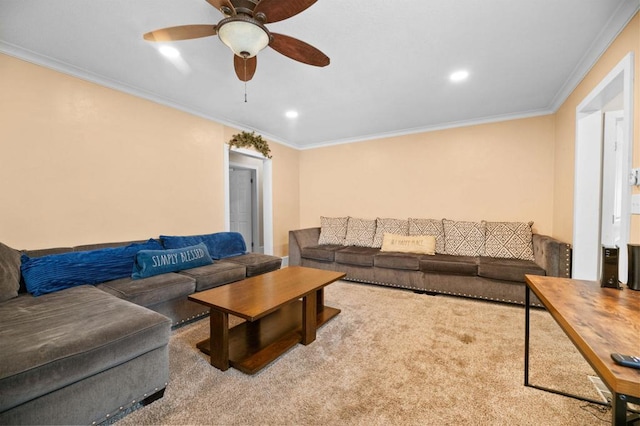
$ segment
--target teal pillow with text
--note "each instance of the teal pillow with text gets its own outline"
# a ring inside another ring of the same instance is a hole
[[[208,251],[207,246],[203,243],[199,244],[175,249],[153,250],[141,250],[135,255],[132,276],[133,279],[139,279],[170,272],[174,272],[187,269],[208,265],[213,263]]]

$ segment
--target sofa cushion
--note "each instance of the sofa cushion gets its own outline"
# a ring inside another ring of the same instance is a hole
[[[241,256],[226,258],[225,261],[242,265],[246,267],[246,276],[249,277],[280,269],[282,261],[282,258],[274,256],[258,253],[248,253]]]
[[[476,276],[478,271],[478,258],[469,256],[455,256],[449,255],[437,254],[433,256],[423,256],[420,260],[420,270],[429,273],[440,273],[457,275]]]
[[[195,279],[196,291],[201,291],[244,279],[246,276],[246,267],[240,264],[223,261],[220,261],[213,264],[181,271],[177,273]]]
[[[128,277],[103,283],[96,286],[101,290],[138,305],[148,307],[174,299],[187,296],[191,294],[195,291],[195,279],[171,272],[139,279]]]
[[[340,249],[335,252],[335,262],[343,264],[362,266],[373,266],[374,262],[374,256],[380,252],[380,249],[367,247],[350,246]]]
[[[430,235],[409,236],[405,235],[398,235],[385,233],[381,251],[386,252],[393,252],[414,253],[431,255],[435,255],[435,237]]]
[[[0,302],[11,299],[18,296],[18,291],[20,287],[20,271],[21,261],[19,252],[1,243],[0,244]]]
[[[332,244],[344,246],[347,229],[348,217],[321,217],[321,226],[318,244],[323,245]]]
[[[532,261],[517,259],[503,259],[484,257],[480,257],[478,267],[478,276],[494,279],[521,282],[525,283],[525,274],[536,275],[546,275],[545,270]]]
[[[166,347],[170,336],[170,320],[163,315],[120,299],[91,286],[79,286],[39,297],[24,294],[0,304],[0,317],[2,321],[0,332],[0,410],[1,412],[131,360],[157,348]]]
[[[328,245],[318,245],[305,247],[301,249],[301,257],[306,259],[310,259],[328,262],[333,262],[335,259],[335,251],[344,248],[344,245],[330,244]]]
[[[383,240],[384,238],[384,234],[387,233],[398,235],[408,235],[409,229],[409,225],[407,220],[384,218],[376,218],[376,229],[372,247],[378,248],[382,247]]]
[[[175,249],[153,250],[140,250],[134,257],[132,279],[138,279],[171,272],[207,265],[213,263],[205,243],[199,243],[198,245]]]
[[[154,250],[163,248],[156,240],[151,239],[144,243],[134,243],[126,246],[87,251],[73,252],[45,256],[37,258],[30,258],[26,255],[22,256],[21,272],[24,278],[28,291],[36,296],[83,284],[95,284],[130,276],[132,269],[134,255],[139,251],[147,249]]]
[[[349,246],[372,247],[376,229],[376,220],[365,219],[349,217],[346,236],[345,239],[345,245]]]
[[[241,234],[236,232],[217,232],[219,233],[185,236],[171,236],[161,235],[160,239],[165,249],[174,249],[196,245],[202,242],[206,245],[212,259],[216,260],[229,257],[237,256],[246,253],[246,244]]]
[[[422,219],[408,218],[409,226],[409,235],[433,235],[436,239],[436,245],[435,249],[436,253],[445,254],[445,237],[443,224],[443,220],[427,219]]]
[[[486,241],[485,242],[485,254],[487,257],[520,259],[525,260],[534,260],[532,237],[532,231],[531,227],[534,222],[485,222]]]
[[[374,256],[374,266],[377,267],[391,269],[408,270],[419,271],[419,260],[421,259],[421,255],[417,254],[393,252],[382,252],[382,251]]]
[[[445,233],[445,250],[446,254],[458,256],[481,256],[485,254],[485,230],[484,223],[480,222],[474,222],[456,221],[443,219],[443,225]]]

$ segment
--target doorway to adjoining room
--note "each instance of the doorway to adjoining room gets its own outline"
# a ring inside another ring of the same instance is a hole
[[[242,234],[247,246],[247,251],[256,253],[273,254],[272,193],[272,183],[271,160],[252,150],[234,148],[230,149],[228,145],[224,145],[224,157],[225,215],[225,229],[229,231],[238,232]]]
[[[262,177],[262,161],[233,152],[231,152],[229,159],[229,213],[230,221],[228,230],[242,234],[249,252],[263,253],[264,249],[262,231],[263,226],[262,222],[263,198],[261,185]]]
[[[619,248],[618,271],[618,280],[626,284],[628,270],[627,245],[629,241],[631,216],[631,186],[628,178],[631,171],[633,147],[631,138],[633,133],[633,52],[630,52],[576,108],[575,176],[574,187],[574,211],[572,277],[577,279],[600,280],[602,273],[602,248],[612,246]]]

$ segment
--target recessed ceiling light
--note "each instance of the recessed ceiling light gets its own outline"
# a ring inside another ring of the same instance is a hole
[[[286,117],[292,119],[297,118],[299,114],[298,113],[297,111],[291,110],[289,112],[288,110],[285,114]]]
[[[180,52],[175,48],[171,46],[162,45],[159,49],[158,49],[161,54],[168,58],[173,59],[180,57]]]
[[[449,78],[453,82],[460,82],[466,80],[469,76],[469,72],[465,70],[460,70],[451,74]]]

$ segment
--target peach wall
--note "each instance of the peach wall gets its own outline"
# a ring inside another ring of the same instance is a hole
[[[555,153],[556,161],[554,173],[555,178],[554,211],[553,224],[554,236],[568,242],[573,240],[573,206],[575,142],[576,123],[575,118],[577,107],[589,94],[630,51],[635,54],[634,111],[634,148],[633,167],[640,167],[640,37],[640,19],[637,14],[616,39],[555,114],[556,121],[555,142]],[[633,214],[630,242],[635,243],[640,243],[640,216]],[[633,191],[638,192],[637,188]]]
[[[534,221],[534,229],[545,234],[551,233],[553,212],[554,120],[552,115],[437,131],[308,150],[301,152],[301,215],[300,222],[302,227],[319,226],[320,216],[391,217],[446,218],[460,220]]]
[[[288,234],[289,230],[300,228],[300,185],[299,181],[300,169],[300,151],[296,150],[277,144],[270,144],[273,157],[273,215],[274,237],[274,253],[284,256],[288,255]]]
[[[0,54],[0,114],[2,121],[0,128],[0,179],[3,189],[3,207],[0,211],[0,241],[17,248],[37,248],[156,237],[160,234],[188,234],[220,231],[224,228],[223,145],[232,129],[211,121]],[[276,254],[284,254],[287,248],[283,246],[290,224],[283,226],[283,221],[296,221],[298,212],[298,185],[280,177],[298,169],[296,151],[272,144],[280,158],[274,159],[275,191],[284,202],[275,214]]]

